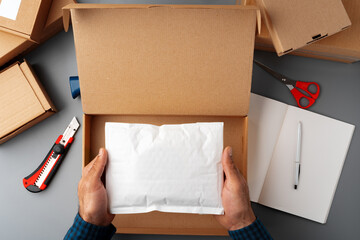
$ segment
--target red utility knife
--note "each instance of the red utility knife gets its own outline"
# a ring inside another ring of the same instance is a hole
[[[54,144],[48,153],[45,158],[36,170],[28,176],[23,179],[23,184],[26,189],[31,192],[36,193],[44,190],[49,184],[56,172],[64,158],[70,147],[74,139],[73,137],[77,131],[80,125],[76,118],[74,117],[68,126],[63,134],[59,136]]]

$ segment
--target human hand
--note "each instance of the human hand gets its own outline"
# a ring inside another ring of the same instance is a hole
[[[79,214],[83,220],[89,223],[100,226],[106,226],[111,223],[115,216],[114,214],[110,214],[108,208],[108,199],[106,190],[102,181],[100,180],[107,162],[107,153],[105,149],[101,148],[98,155],[83,169],[82,173],[82,177],[78,185],[79,209]]]
[[[224,209],[224,215],[216,215],[215,217],[218,222],[228,230],[235,230],[243,228],[249,225],[254,222],[256,218],[251,207],[248,188],[246,181],[242,175],[239,171],[232,159],[232,151],[231,147],[226,147],[222,155],[222,163],[225,175],[225,179],[222,191],[222,201]]]

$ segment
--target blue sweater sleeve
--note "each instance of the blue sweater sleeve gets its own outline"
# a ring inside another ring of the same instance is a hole
[[[272,238],[265,228],[263,224],[259,221],[261,220],[256,219],[252,224],[248,226],[238,230],[230,231],[229,232],[230,237],[234,240],[272,240]]]
[[[65,236],[63,240],[97,240],[99,239],[104,240],[111,239],[116,232],[116,228],[111,224],[107,226],[99,226],[88,223],[81,218],[79,214],[77,214],[73,224]],[[272,240],[272,238],[263,225],[257,218],[252,224],[244,228],[232,231],[228,231],[230,236],[233,240]]]
[[[74,222],[70,229],[68,231],[64,238],[64,240],[97,240],[99,239],[104,240],[111,239],[112,237],[115,233],[116,232],[116,228],[111,224],[107,226],[100,226],[94,225],[85,221],[81,218],[79,214],[77,214],[75,218]]]

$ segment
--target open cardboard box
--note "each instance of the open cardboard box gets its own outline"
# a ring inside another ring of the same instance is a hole
[[[278,0],[246,0],[247,5],[255,3],[260,9],[266,28],[262,34],[258,38],[261,45],[268,46],[272,43],[278,55],[281,56],[304,46],[308,46],[317,41],[344,30],[350,27],[351,23],[341,0],[319,0],[315,1],[311,0],[296,1]],[[272,40],[267,40],[270,35]]]
[[[38,0],[26,1],[2,0],[0,3],[0,11],[8,14],[0,15],[0,30],[32,40],[37,42],[40,40],[43,28],[44,28],[51,4],[52,0]],[[16,4],[17,1],[20,4]]]
[[[15,63],[6,69],[0,72],[0,144],[5,142],[39,122],[55,113],[56,110],[47,94],[33,72],[25,60],[23,63]]]
[[[351,27],[344,30],[345,31],[340,32],[314,43],[290,52],[293,55],[323,59],[350,63],[360,61],[360,1],[346,0],[342,0],[345,9],[352,23]],[[271,51],[275,51],[269,32],[264,21],[262,20],[261,33],[256,36],[255,43],[255,48],[259,50]],[[245,5],[256,5],[256,0],[247,0]]]
[[[0,31],[0,66],[2,66],[21,54],[22,55],[32,50],[40,44],[33,42],[27,38],[17,35],[12,34],[14,33]],[[39,43],[43,43],[51,37],[63,29],[62,18],[62,8],[68,4],[76,2],[73,0],[53,0],[50,7],[45,25],[41,32],[41,35]]]
[[[201,122],[224,122],[224,144],[233,146],[233,158],[240,170],[246,177],[247,141],[247,117],[251,84],[255,33],[257,20],[260,17],[256,8],[239,6],[179,5],[113,5],[73,4],[64,8],[64,27],[68,29],[70,14],[72,19],[83,109],[83,166],[87,165],[97,154],[99,148],[105,145],[104,130],[105,122],[147,123],[156,125]],[[117,215],[113,223],[121,233],[165,234],[226,235],[227,231],[210,215],[182,214],[152,212],[144,214],[131,214]]]

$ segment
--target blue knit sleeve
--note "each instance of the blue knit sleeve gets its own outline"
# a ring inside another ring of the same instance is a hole
[[[94,225],[85,221],[81,218],[79,214],[77,214],[75,218],[74,222],[70,229],[68,231],[64,238],[64,240],[97,240],[99,239],[104,240],[111,239],[112,237],[115,233],[116,232],[116,228],[111,224],[107,226],[100,226]]]
[[[230,231],[229,232],[230,237],[234,240],[272,240],[272,238],[265,228],[263,224],[259,221],[261,220],[256,219],[252,224],[248,226],[238,230]]]

